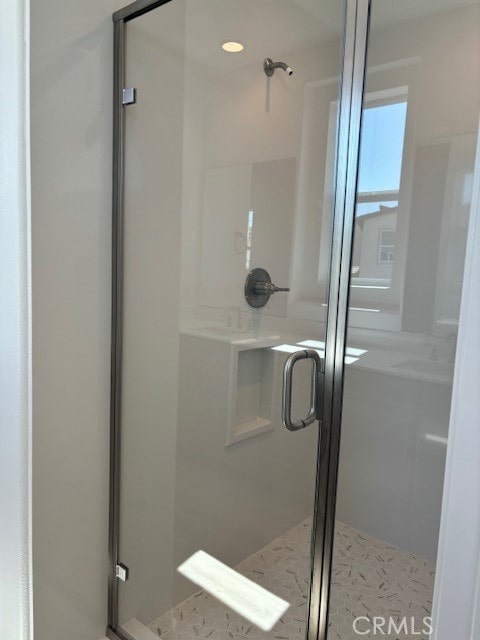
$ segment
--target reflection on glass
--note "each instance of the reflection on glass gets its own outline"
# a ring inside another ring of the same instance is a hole
[[[161,638],[258,639],[305,637],[310,581],[310,544],[318,433],[316,424],[293,436],[282,424],[280,412],[283,367],[291,349],[304,349],[297,341],[316,340],[322,353],[325,339],[324,307],[331,235],[329,224],[334,174],[320,180],[327,166],[333,171],[337,130],[329,109],[339,98],[344,1],[248,0],[174,0],[126,23],[126,83],[137,87],[139,98],[134,108],[125,111],[125,290],[123,362],[120,556],[131,572],[127,582],[119,584],[119,622],[133,638],[149,637],[142,625]],[[273,295],[264,308],[254,309],[247,304],[244,290],[246,274],[256,266],[267,270],[276,284],[291,290]],[[264,603],[223,578],[239,575],[291,605],[266,633]],[[191,580],[175,570],[200,549],[227,568],[210,583]],[[310,405],[311,367],[297,364],[292,392],[293,414],[302,417]],[[268,79],[262,66],[266,56],[286,61],[296,70],[292,77],[278,71]],[[246,46],[238,56],[224,52],[220,45],[230,33]],[[223,589],[223,603],[213,596],[215,584]],[[322,255],[322,283],[317,281],[320,251]],[[238,604],[238,594],[252,605],[242,609]],[[353,364],[358,356],[347,354],[347,362]],[[229,594],[237,599],[236,605],[226,599]]]
[[[270,631],[279,621],[291,604],[260,586],[254,581],[249,579],[205,552],[198,550],[177,568],[178,572],[235,612],[264,631]]]
[[[127,631],[144,625],[162,638],[304,638],[310,581],[310,540],[318,430],[311,428],[292,434],[282,427],[279,409],[283,366],[290,353],[312,346],[323,355],[334,191],[343,3],[336,0],[190,0],[168,3],[126,24],[127,83],[137,87],[139,100],[125,115],[125,291],[122,426],[121,559],[130,567],[130,579],[119,585],[120,621]],[[355,616],[385,615],[428,615],[431,607],[458,316],[478,125],[480,60],[478,30],[480,5],[436,0],[427,3],[374,0],[357,199],[338,494],[330,637],[351,640]],[[268,635],[175,571],[199,548],[292,605]],[[244,299],[245,274],[251,267],[267,268],[274,282],[292,291],[274,296],[263,309],[251,309]],[[311,370],[299,362],[294,381],[294,410],[302,417],[309,402]],[[276,74],[268,82],[261,65],[266,54],[289,62],[296,71],[292,77]],[[219,46],[230,28],[247,45],[240,55],[225,54]]]
[[[246,240],[246,270],[249,270],[251,266],[251,257],[252,247],[253,233],[254,211],[250,210],[248,213],[247,231]]]
[[[407,108],[407,101],[398,97],[377,99],[367,94],[365,108],[363,112],[361,142],[359,163],[358,196],[359,201],[369,197],[384,200],[394,200],[400,188]]]
[[[345,377],[334,552],[330,638],[346,639],[375,635],[375,619],[380,626],[376,633],[391,640],[429,637],[435,574],[456,342],[473,175],[478,134],[480,55],[480,3],[399,3],[395,0],[373,0],[359,167],[348,332],[348,343],[368,348],[368,353],[346,370]]]

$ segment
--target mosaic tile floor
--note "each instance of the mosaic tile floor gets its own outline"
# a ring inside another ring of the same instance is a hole
[[[329,640],[357,640],[367,636],[354,633],[353,622],[356,617],[371,618],[375,616],[392,617],[397,625],[401,616],[408,616],[409,632],[392,633],[381,636],[393,640],[427,640],[429,635],[417,635],[424,628],[423,618],[430,615],[434,580],[434,565],[418,557],[394,547],[341,523],[337,523],[334,553],[334,563],[329,633]],[[307,519],[235,567],[241,573],[292,604],[271,632],[266,633],[256,628],[202,590],[152,623],[149,628],[165,640],[241,640],[305,640],[305,619],[308,591],[310,519]],[[371,628],[364,619],[356,626],[360,632]],[[415,627],[411,628],[411,618],[415,619]]]

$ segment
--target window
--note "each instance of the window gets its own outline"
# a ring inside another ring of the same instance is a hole
[[[407,101],[403,99],[395,102],[367,104],[364,109],[362,127],[362,136],[360,152],[360,166],[358,190],[358,198],[359,202],[370,196],[375,195],[380,200],[397,200],[400,186],[407,107]]]
[[[407,87],[400,88],[368,95],[364,107],[359,162],[359,170],[356,209],[356,225],[352,275],[355,279],[355,287],[369,289],[374,285],[387,289],[391,286],[392,268],[395,257],[395,240],[402,170],[407,111]]]
[[[395,229],[381,229],[379,235],[378,262],[383,263],[393,263],[394,259],[395,243]]]

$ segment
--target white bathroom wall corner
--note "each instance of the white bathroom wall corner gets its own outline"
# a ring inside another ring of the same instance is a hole
[[[28,0],[10,0],[0,4],[0,76],[4,90],[0,107],[0,364],[0,637],[10,640],[31,640],[32,625],[30,515],[31,511],[30,466],[31,423],[30,414],[30,293],[29,270],[29,217],[28,54]]]

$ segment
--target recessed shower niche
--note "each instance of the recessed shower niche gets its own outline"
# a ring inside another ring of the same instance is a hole
[[[237,345],[231,344],[228,404],[228,416],[226,445],[230,445],[273,428],[273,393],[274,353],[269,346],[261,348],[251,348],[251,346]]]

